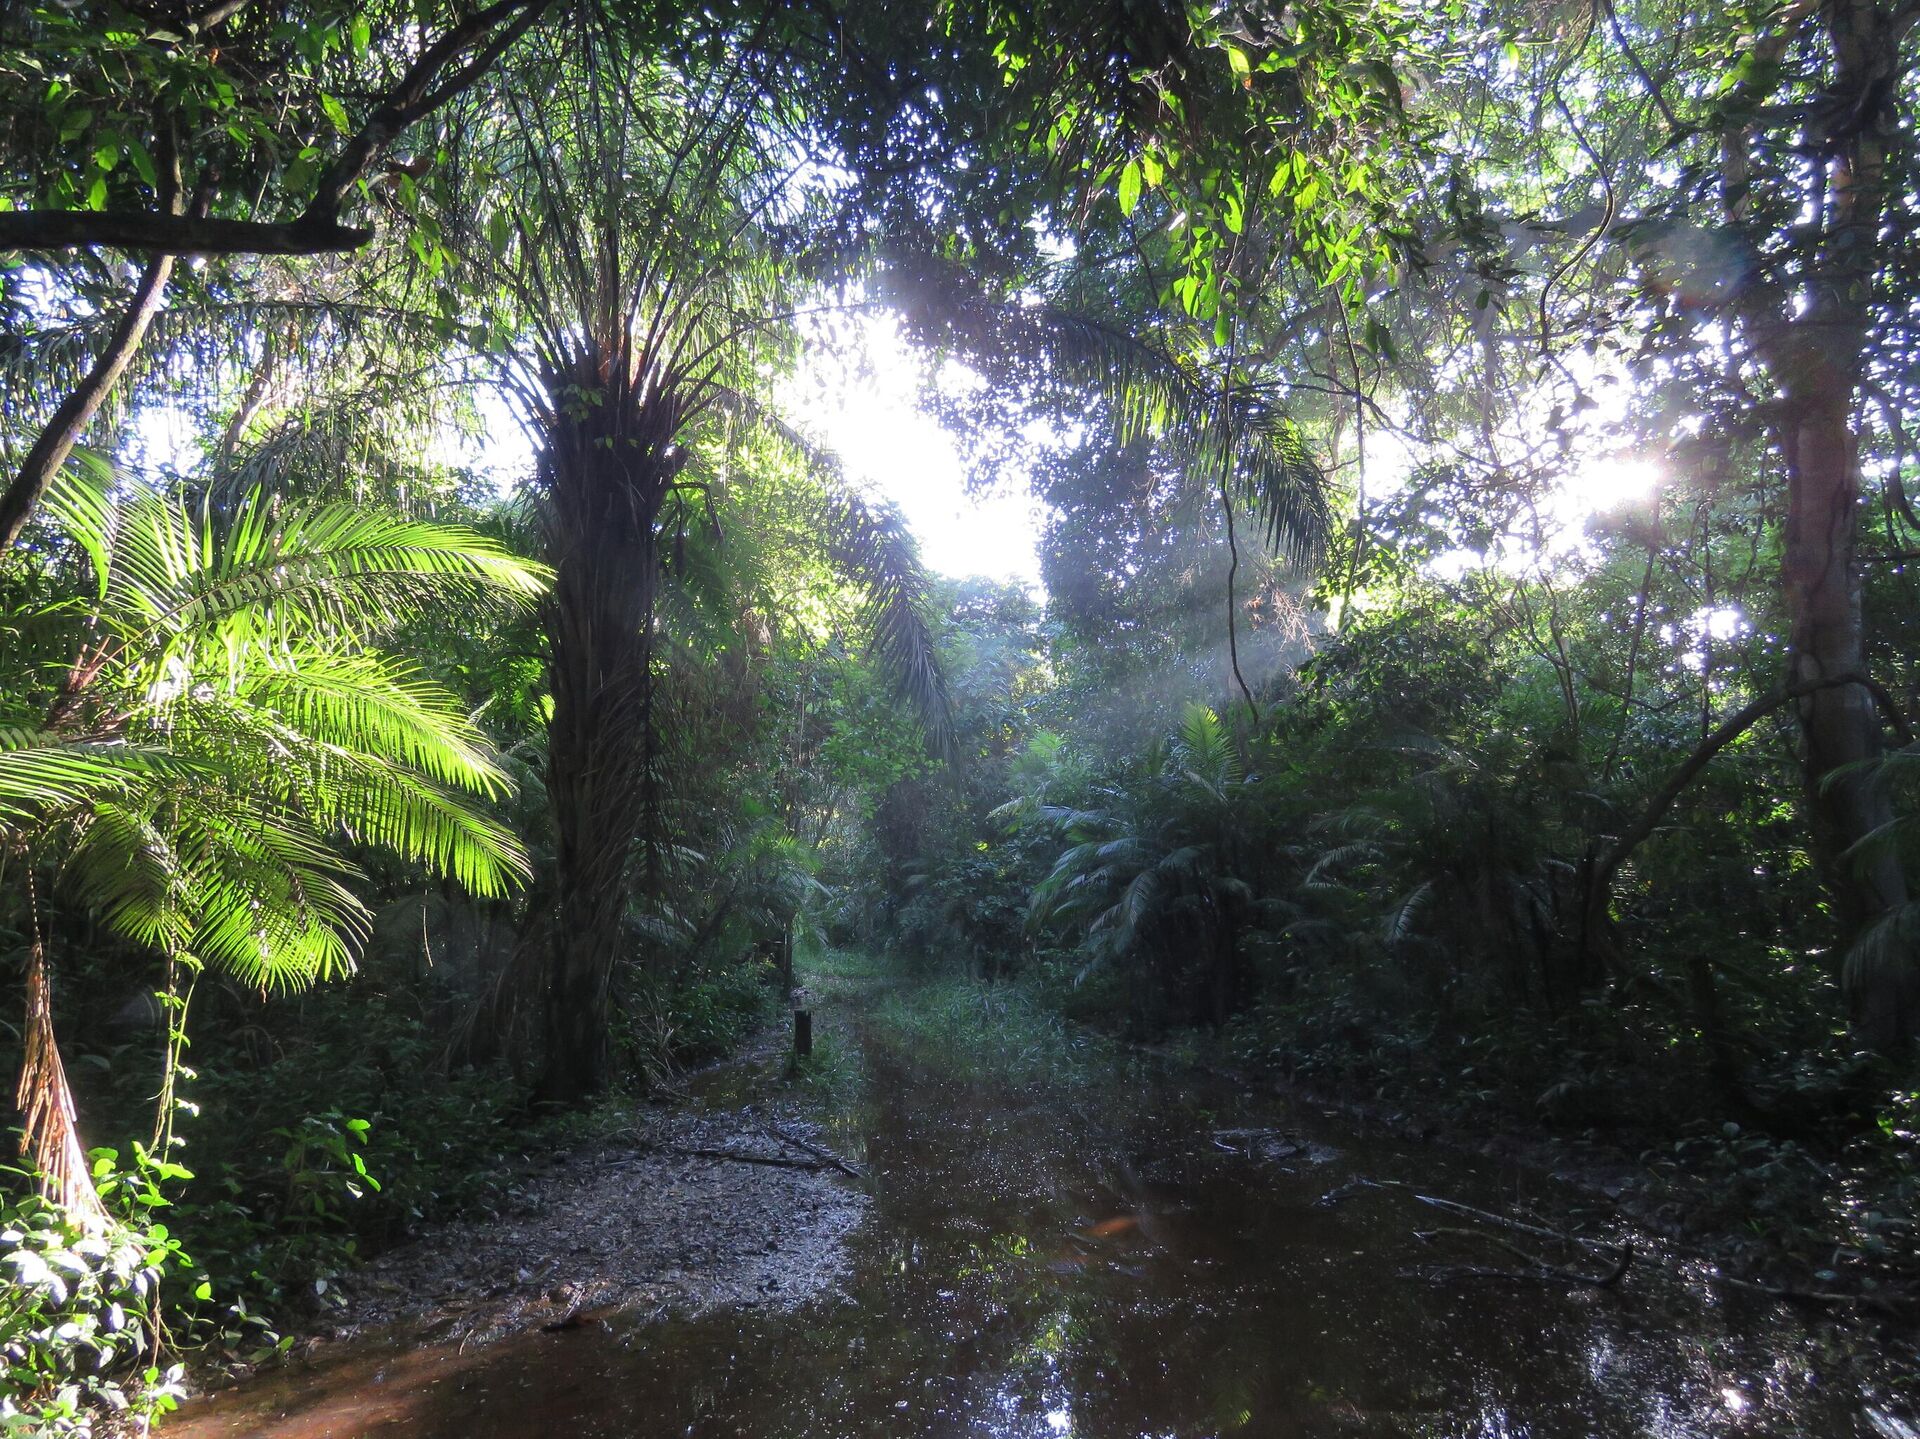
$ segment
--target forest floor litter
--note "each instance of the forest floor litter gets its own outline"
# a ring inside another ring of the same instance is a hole
[[[690,1316],[722,1308],[791,1308],[832,1291],[847,1272],[846,1241],[866,1213],[868,1196],[829,1164],[760,1122],[748,1111],[671,1110],[640,1111],[630,1129],[601,1145],[556,1156],[519,1186],[517,1202],[498,1217],[440,1225],[419,1239],[385,1252],[338,1284],[338,1303],[315,1339],[347,1340],[379,1328],[417,1325],[421,1339],[475,1345],[534,1328],[563,1329],[626,1313],[650,1319]]]

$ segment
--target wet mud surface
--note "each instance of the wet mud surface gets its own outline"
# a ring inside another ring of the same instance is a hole
[[[449,1224],[415,1243],[388,1252],[343,1283],[347,1303],[332,1319],[329,1336],[336,1342],[382,1326],[411,1325],[420,1338],[484,1344],[532,1327],[577,1325],[620,1310],[654,1319],[695,1315],[717,1308],[792,1308],[822,1295],[850,1273],[846,1241],[861,1219],[868,1199],[838,1174],[760,1127],[751,1113],[642,1114],[632,1135],[613,1145],[556,1157],[546,1171],[522,1186],[514,1211],[490,1222]],[[782,1127],[799,1133],[800,1123],[790,1118]]]
[[[865,1082],[809,1134],[865,1167],[871,1204],[842,1176],[664,1155],[598,1172],[549,1211],[587,1252],[550,1257],[612,1285],[564,1330],[529,1322],[581,1303],[542,1297],[576,1270],[528,1279],[517,1328],[489,1321],[456,1338],[405,1319],[189,1407],[170,1432],[297,1439],[686,1435],[696,1439],[996,1436],[1187,1439],[1203,1436],[1855,1436],[1910,1439],[1899,1377],[1920,1362],[1913,1337],[1730,1293],[1621,1222],[1604,1198],[1560,1187],[1537,1171],[1369,1130],[1315,1105],[1252,1098],[1216,1081],[1137,1061],[1068,1085],[955,1075],[841,1012],[822,1016],[848,1050],[864,1049]],[[1420,1203],[1422,1194],[1636,1248],[1636,1260],[1613,1285],[1514,1279],[1523,1253],[1595,1275],[1591,1254]],[[754,1135],[734,1095],[662,1121],[649,1142],[689,1149]],[[739,1214],[758,1209],[782,1229],[757,1240],[812,1255],[775,1298]],[[430,1274],[477,1286],[506,1261],[508,1219],[488,1232],[504,1251],[447,1269],[383,1269],[405,1285]],[[459,1301],[441,1300],[428,1324],[510,1296]],[[825,1260],[802,1235],[838,1234],[838,1260]],[[386,1313],[371,1292],[357,1300],[370,1327]],[[677,1304],[668,1280],[697,1297]],[[1510,1276],[1462,1278],[1473,1267]]]

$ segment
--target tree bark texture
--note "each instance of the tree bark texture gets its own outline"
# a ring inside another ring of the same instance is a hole
[[[1892,98],[1903,36],[1913,23],[1893,6],[1871,0],[1835,0],[1819,12],[1832,57],[1831,79],[1810,129],[1825,155],[1826,221],[1801,293],[1805,308],[1769,358],[1784,401],[1778,439],[1790,478],[1783,579],[1789,622],[1790,679],[1798,687],[1866,669],[1858,545],[1861,470],[1855,415],[1870,345],[1869,299],[1880,263],[1879,228],[1885,205],[1886,140],[1899,124]],[[1870,776],[1845,770],[1880,757],[1883,742],[1873,698],[1862,685],[1817,689],[1799,702],[1814,843],[1847,944],[1908,896],[1898,856],[1849,853],[1855,845],[1894,817],[1886,790]],[[1843,984],[1855,1033],[1867,1046],[1888,1051],[1920,1037],[1920,975],[1910,954],[1896,965],[1846,965]]]
[[[1836,677],[1867,674],[1858,543],[1861,491],[1860,436],[1854,422],[1872,352],[1872,304],[1887,258],[1881,231],[1888,198],[1887,155],[1902,130],[1897,91],[1904,41],[1912,33],[1920,8],[1878,0],[1828,0],[1795,5],[1754,46],[1755,67],[1729,97],[1730,113],[1759,117],[1796,37],[1817,38],[1827,57],[1826,73],[1805,110],[1804,131],[1793,148],[1811,158],[1804,201],[1812,220],[1790,255],[1747,276],[1737,301],[1741,326],[1778,393],[1773,430],[1789,478],[1782,581],[1788,625],[1788,686],[1801,694],[1797,704],[1813,851],[1834,904],[1842,945],[1851,945],[1867,925],[1907,900],[1907,887],[1896,857],[1859,853],[1858,843],[1893,817],[1890,801],[1871,776],[1847,769],[1877,759],[1883,749],[1874,692],[1868,683],[1833,684]],[[1842,979],[1856,1036],[1873,1049],[1893,1050],[1920,1037],[1920,968],[1911,954],[1894,964],[1846,965]],[[1735,226],[1750,222],[1760,120],[1751,117],[1722,136],[1724,208]],[[1774,135],[1776,158],[1786,141]]]
[[[644,409],[607,394],[606,381],[589,371],[566,408],[558,408],[543,458],[549,547],[557,578],[544,610],[553,704],[549,727],[548,785],[555,837],[556,931],[546,996],[544,1098],[574,1104],[604,1089],[611,1078],[612,980],[622,946],[637,842],[644,830],[649,762],[651,636],[657,577],[655,523],[677,468],[670,450],[671,431],[657,435]],[[582,392],[601,397],[581,405]]]
[[[1853,384],[1817,361],[1798,386],[1788,383],[1788,414],[1782,433],[1790,484],[1783,567],[1792,683],[1796,688],[1823,685],[1798,700],[1809,811],[1813,819],[1815,852],[1833,900],[1844,940],[1851,941],[1876,919],[1907,900],[1907,887],[1897,853],[1849,854],[1850,848],[1895,817],[1888,792],[1869,773],[1842,772],[1881,756],[1881,721],[1873,696],[1862,684],[1825,685],[1836,676],[1864,674],[1866,658],[1857,544],[1860,489],[1858,438],[1851,424]],[[1867,969],[1848,966],[1842,977],[1856,1036],[1873,1049],[1892,1049],[1914,1038],[1919,1020],[1913,964]]]

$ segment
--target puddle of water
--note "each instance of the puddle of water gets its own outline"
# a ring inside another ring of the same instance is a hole
[[[1579,1436],[1866,1435],[1856,1337],[1768,1306],[1729,1305],[1644,1266],[1618,1288],[1576,1290],[1486,1283],[1432,1287],[1399,1271],[1446,1258],[1502,1263],[1498,1251],[1437,1252],[1412,1234],[1445,1226],[1398,1194],[1372,1192],[1330,1209],[1314,1201],[1355,1175],[1416,1181],[1427,1190],[1508,1212],[1539,1194],[1541,1181],[1485,1162],[1381,1140],[1354,1141],[1338,1120],[1310,1111],[1255,1116],[1290,1136],[1260,1163],[1221,1152],[1214,1131],[1254,1122],[1222,1087],[1136,1067],[1103,1088],[1018,1090],[945,1079],[876,1044],[863,1104],[835,1120],[831,1142],[871,1168],[876,1207],[857,1237],[848,1293],[795,1314],[726,1313],[650,1326],[626,1319],[461,1351],[390,1340],[270,1374],[188,1411],[172,1433],[314,1439],[403,1434],[422,1439],[517,1439],[521,1436],[997,1436],[1001,1439],[1158,1439],[1162,1436]]]

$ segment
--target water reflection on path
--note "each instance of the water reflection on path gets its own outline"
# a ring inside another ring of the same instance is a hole
[[[1542,1181],[1483,1161],[1350,1132],[1348,1122],[1307,1108],[1252,1110],[1218,1086],[1135,1064],[1106,1084],[1012,1088],[942,1078],[874,1041],[865,1096],[835,1122],[832,1143],[870,1165],[876,1194],[846,1298],[790,1315],[721,1315],[662,1325],[618,1321],[461,1352],[391,1340],[269,1375],[190,1411],[171,1433],[310,1439],[403,1434],[419,1439],[505,1439],[509,1436],[1077,1436],[1547,1436],[1870,1435],[1857,1375],[1831,1331],[1773,1307],[1729,1307],[1646,1265],[1613,1290],[1421,1283],[1399,1273],[1435,1257],[1413,1234],[1435,1224],[1397,1195],[1375,1193],[1330,1209],[1314,1201],[1353,1176],[1415,1180],[1427,1190],[1506,1211],[1542,1197]],[[1221,1152],[1214,1131],[1246,1125],[1283,1128],[1289,1140],[1260,1162]]]

